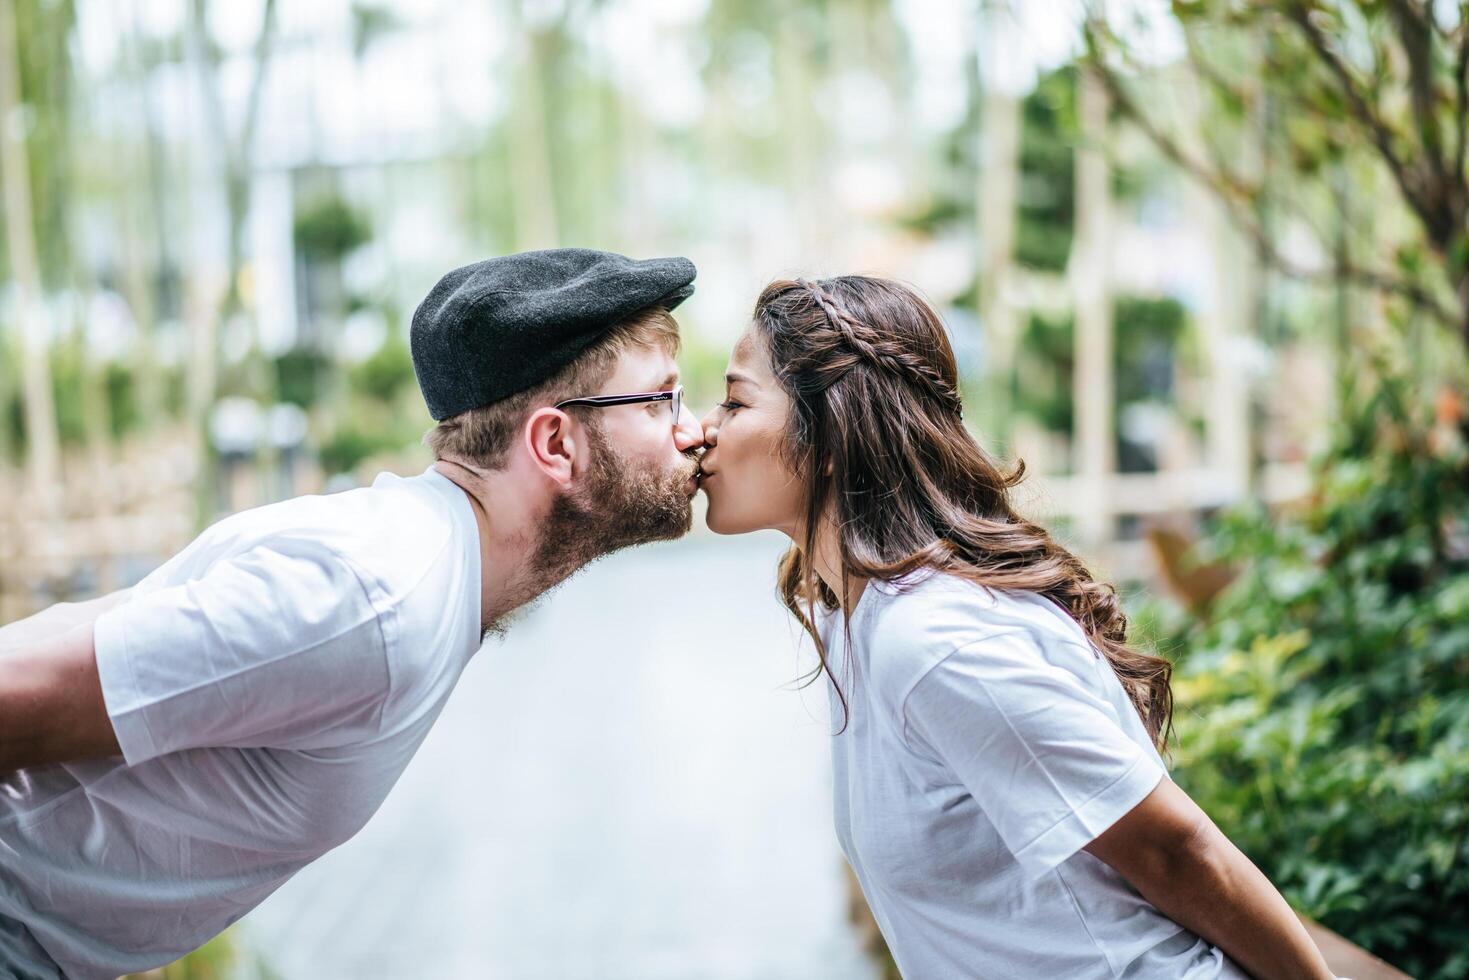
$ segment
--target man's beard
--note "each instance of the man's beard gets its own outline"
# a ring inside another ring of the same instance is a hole
[[[683,537],[692,527],[692,505],[687,483],[697,468],[697,456],[686,454],[682,464],[662,473],[640,468],[616,452],[597,429],[588,427],[588,444],[593,461],[583,485],[557,497],[540,526],[535,547],[517,591],[524,595],[522,610],[593,561],[629,546]],[[508,625],[506,615],[489,624],[488,632],[503,635]]]

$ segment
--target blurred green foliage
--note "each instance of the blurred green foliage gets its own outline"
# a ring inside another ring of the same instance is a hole
[[[1075,152],[1078,138],[1075,103],[1076,68],[1068,64],[1043,75],[1022,102],[1019,156],[1020,183],[1017,204],[1014,259],[1021,265],[1048,272],[1063,273],[1069,257],[1075,222]],[[968,113],[941,148],[940,158],[947,167],[917,208],[897,219],[898,226],[912,232],[934,235],[973,223],[977,209],[975,172],[979,165],[973,134],[981,122],[976,93]],[[959,300],[973,305],[977,300],[975,283]]]
[[[298,346],[286,351],[274,358],[274,369],[276,385],[276,394],[280,401],[294,404],[304,409],[309,409],[314,405],[335,366],[327,354],[317,349],[305,346]]]
[[[237,940],[235,931],[227,930],[179,960],[162,968],[145,973],[128,975],[124,980],[277,980],[278,974]]]
[[[319,461],[327,474],[351,472],[366,461],[381,454],[400,452],[417,444],[432,422],[419,396],[409,348],[398,332],[390,331],[386,340],[370,357],[347,370],[343,409],[331,413],[334,423],[329,433],[321,440],[318,451]]]
[[[140,428],[144,423],[138,402],[136,370],[130,365],[116,361],[109,361],[102,366],[101,373],[106,399],[108,430],[115,440]],[[180,382],[176,387],[181,390],[182,372],[173,372],[164,377],[165,385],[175,376]]]
[[[398,335],[390,335],[373,355],[350,370],[348,376],[350,388],[366,397],[390,403],[398,399],[405,391],[414,390],[416,382],[409,346]]]
[[[398,439],[390,437],[380,431],[363,426],[352,420],[347,420],[340,424],[321,444],[318,450],[318,458],[325,472],[331,474],[351,472],[366,460],[380,453],[399,448],[401,444]]]
[[[1193,358],[1188,311],[1173,297],[1118,296],[1114,304],[1114,349],[1115,407],[1119,414],[1130,405],[1146,401],[1174,405],[1173,380],[1175,362]],[[1073,376],[1075,367],[1075,332],[1073,315],[1053,316],[1034,311],[1022,333],[1014,399],[1017,412],[1030,416],[1050,431],[1072,435],[1074,420]],[[1114,421],[1116,431],[1121,432],[1120,422]]]
[[[14,14],[20,43],[18,62],[20,89],[25,96],[25,115],[9,123],[24,132],[33,219],[38,230],[69,229],[76,195],[74,175],[70,166],[75,138],[72,118],[77,106],[76,81],[69,67],[69,50],[76,24],[75,3],[48,0],[16,0]],[[36,245],[40,276],[45,287],[59,287],[66,282],[75,258],[71,236],[61,233],[42,234],[37,237]],[[8,236],[0,235],[0,267],[10,269]]]
[[[59,438],[64,446],[75,447],[86,442],[87,393],[101,391],[102,399],[96,407],[105,432],[116,441],[142,429],[147,422],[142,416],[138,390],[138,366],[130,361],[111,359],[85,364],[82,344],[75,338],[51,348],[50,367]],[[0,428],[0,465],[21,466],[27,449],[19,355],[6,339],[0,340]],[[181,369],[158,367],[158,377],[163,389],[162,407],[166,418],[178,418],[182,412],[185,380]]]
[[[1075,230],[1076,189],[1075,160],[1080,140],[1076,99],[1078,68],[1072,62],[1043,75],[1022,103],[1019,160],[1020,175],[1014,260],[1019,264],[1036,270],[1058,273],[1066,271]],[[1109,157],[1112,201],[1120,203],[1137,199],[1162,174],[1146,174],[1139,169],[1141,163],[1111,153]]]
[[[1463,421],[1457,438],[1436,433],[1410,403],[1411,384],[1392,380],[1351,410],[1316,469],[1314,494],[1299,512],[1282,515],[1255,508],[1229,514],[1202,548],[1205,559],[1231,562],[1244,571],[1203,620],[1174,619],[1161,629],[1177,652],[1177,780],[1300,910],[1422,980],[1448,980],[1469,975],[1469,466]]]
[[[689,410],[703,413],[726,398],[725,374],[727,370],[731,345],[710,343],[700,332],[684,329],[682,333],[682,347],[678,361],[681,379],[686,389],[685,404]]]
[[[1070,253],[1075,223],[1075,155],[1077,131],[1075,90],[1076,69],[1069,65],[1044,75],[1021,105],[1020,176],[1014,259],[1020,264],[1045,271],[1064,272]]]
[[[92,379],[85,377],[84,353],[81,344],[74,340],[53,347],[51,353],[52,395],[55,406],[58,435],[63,445],[77,445],[83,442],[86,434],[84,410],[83,390]]]
[[[294,224],[294,236],[296,248],[303,256],[315,261],[335,261],[343,258],[370,240],[372,236],[371,224],[367,215],[336,195],[327,195],[306,203],[297,213]]]

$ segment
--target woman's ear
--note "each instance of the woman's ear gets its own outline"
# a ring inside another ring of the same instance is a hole
[[[564,411],[549,407],[536,410],[527,419],[523,428],[523,443],[534,466],[552,480],[564,488],[570,485],[577,463],[577,455],[580,451],[581,443],[574,420]]]

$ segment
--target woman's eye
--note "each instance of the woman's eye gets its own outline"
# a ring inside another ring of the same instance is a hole
[[[728,400],[719,404],[726,412],[731,412],[741,407],[743,407],[741,403],[733,400]]]

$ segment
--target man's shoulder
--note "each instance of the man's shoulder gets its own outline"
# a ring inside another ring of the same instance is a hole
[[[404,678],[442,660],[458,662],[478,647],[480,574],[477,529],[467,503],[428,476],[421,478],[379,478],[373,486],[322,496],[302,496],[231,515],[212,526],[134,588],[133,602],[163,590],[215,577],[222,583],[235,583],[240,575],[265,584],[274,605],[300,610],[307,619],[339,619],[355,606],[376,621],[389,659]]]
[[[413,480],[398,479],[328,495],[304,495],[240,512],[219,520],[142,583],[145,591],[202,577],[216,562],[241,557],[253,551],[269,551],[320,562],[339,561],[349,566],[389,598],[413,588],[459,539],[460,531],[447,499]]]

